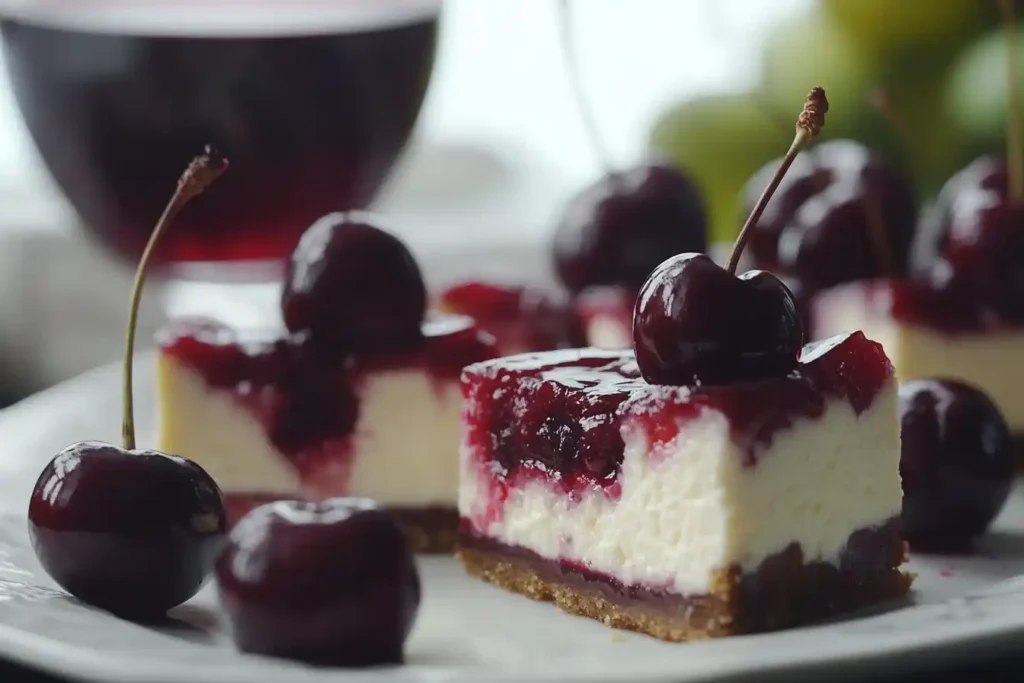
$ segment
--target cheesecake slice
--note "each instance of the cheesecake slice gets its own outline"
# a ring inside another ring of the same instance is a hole
[[[892,366],[879,345],[855,332],[805,347],[796,370],[781,378],[717,387],[656,386],[643,382],[631,352],[587,349],[521,355],[468,366],[462,377],[464,400],[459,492],[459,557],[470,574],[534,599],[553,601],[564,610],[674,642],[792,627],[907,594],[911,580],[901,569],[907,550],[900,531],[901,490],[897,387]]]
[[[937,378],[956,379],[978,387],[995,402],[1014,434],[1017,453],[1024,455],[1024,386],[1021,369],[1024,364],[1024,326],[1002,320],[975,299],[937,290],[926,283],[910,280],[879,279],[852,283],[828,290],[817,296],[813,303],[814,335],[820,336],[858,329],[880,342],[895,366],[896,376],[902,381]]]
[[[467,317],[430,317],[423,325],[422,340],[415,348],[396,353],[338,355],[317,350],[306,337],[273,330],[235,330],[209,320],[182,320],[171,324],[159,334],[158,380],[159,446],[161,451],[183,455],[200,464],[223,489],[232,523],[257,504],[282,498],[316,500],[339,496],[370,497],[400,513],[419,551],[451,551],[457,525],[458,452],[461,399],[459,379],[463,366],[496,356],[493,341]]]

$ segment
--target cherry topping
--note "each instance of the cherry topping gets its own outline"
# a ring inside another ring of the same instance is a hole
[[[917,214],[914,190],[907,176],[893,164],[859,143],[849,140],[833,140],[818,145],[799,161],[784,181],[754,228],[751,245],[757,267],[775,270],[799,281],[802,289],[813,291],[854,280],[897,275],[905,272]],[[751,178],[746,193],[748,205],[752,207],[767,179],[777,165],[777,161],[769,164]]]
[[[226,534],[226,518],[221,493],[213,479],[201,467],[186,459],[146,450],[129,450],[98,442],[82,442],[66,448],[46,466],[35,485],[29,507],[29,536],[43,569],[64,589],[85,602],[123,616],[144,619],[158,617],[194,596],[204,583]]]
[[[638,296],[634,320],[634,342],[637,360],[644,379],[653,384],[686,385],[715,385],[782,375],[794,367],[803,342],[803,332],[794,297],[779,279],[764,271],[750,271],[737,278],[702,254],[682,254],[664,262],[651,275]]]
[[[291,332],[309,331],[313,342],[323,347],[342,351],[399,350],[414,346],[421,338],[420,328],[426,309],[427,295],[423,279],[415,260],[401,241],[373,224],[373,216],[360,212],[329,214],[317,220],[303,235],[289,261],[282,298],[282,311],[285,324]]]
[[[1019,82],[1015,52],[1018,37],[1013,2],[1006,0],[1001,5],[1007,40],[1006,78],[1010,104],[1007,119],[1007,160],[989,156],[977,159],[949,180],[923,222],[913,249],[913,274],[935,288],[967,293],[982,319],[987,322],[1024,324],[1024,225],[1024,151],[1021,147],[1021,117],[1019,105]]]
[[[563,293],[526,287],[508,286],[476,281],[470,281],[455,285],[442,292],[438,298],[437,308],[443,311],[472,317],[482,329],[495,337],[501,355],[513,355],[522,352],[586,346],[586,339],[581,320],[574,309],[572,300]]]
[[[663,164],[649,164],[623,172],[612,173],[584,190],[572,199],[555,234],[554,250],[557,273],[565,286],[573,293],[594,285],[621,285],[635,290],[661,261],[679,252],[702,252],[706,250],[706,218],[698,191],[692,181],[679,170]]]
[[[1009,494],[1015,472],[1015,462],[1010,431],[1003,417],[990,399],[978,389],[958,381],[946,380],[918,380],[902,384],[899,391],[902,447],[900,470],[903,481],[904,498],[902,515],[907,539],[917,549],[939,549],[960,546],[984,532],[1002,508]]]
[[[83,601],[124,616],[142,619],[156,618],[194,595],[201,587],[224,540],[226,521],[223,499],[216,483],[202,468],[184,458],[135,449],[132,385],[133,351],[137,317],[147,267],[160,237],[184,205],[208,186],[226,169],[227,162],[207,147],[207,153],[194,159],[182,176],[141,257],[131,295],[125,346],[123,398],[123,448],[99,442],[80,442],[67,447],[44,468],[31,495],[28,513],[30,542],[43,567],[60,586]]]
[[[640,290],[634,311],[633,336],[637,363],[644,379],[654,384],[695,385],[723,384],[783,375],[795,367],[803,340],[802,322],[792,293],[777,277],[762,271],[751,271],[736,278],[735,271],[746,241],[772,195],[799,152],[821,129],[828,106],[823,89],[814,88],[808,96],[797,124],[797,132],[790,149],[738,237],[727,270],[699,254],[683,254],[670,258],[655,269]]]
[[[403,662],[403,646],[415,620],[421,596],[421,586],[410,543],[395,516],[369,500],[337,498],[318,503],[282,501],[258,507],[243,518],[231,532],[228,545],[217,562],[216,571],[220,600],[231,622],[235,643],[241,651],[294,659],[322,665],[362,666]]]

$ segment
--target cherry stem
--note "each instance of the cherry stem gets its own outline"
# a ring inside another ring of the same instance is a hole
[[[207,146],[204,154],[194,158],[179,179],[176,190],[159,219],[145,247],[136,270],[131,296],[125,339],[125,354],[123,366],[123,416],[122,435],[123,447],[129,451],[136,447],[133,402],[133,355],[139,308],[147,269],[156,247],[169,225],[189,201],[201,193],[227,169],[228,161]]]
[[[578,51],[574,38],[572,14],[569,0],[563,0],[559,3],[561,40],[563,58],[574,100],[586,135],[591,147],[606,175],[610,176],[614,175],[614,167],[607,149],[604,145],[594,115],[593,107],[586,96],[582,81],[582,75],[578,59]]]
[[[1017,67],[1017,30],[1014,7],[1015,0],[1000,0],[1000,4],[1005,35],[1007,56],[1006,61],[1007,133],[1008,193],[1011,201],[1018,202],[1024,200],[1024,154],[1022,154],[1021,133],[1021,119]]]
[[[816,137],[825,123],[825,116],[829,106],[823,89],[815,86],[806,98],[803,109],[797,120],[795,137],[773,178],[761,195],[738,235],[726,269],[731,274],[735,274],[745,246],[751,235],[753,226],[757,223],[774,193],[778,188],[786,173],[798,155],[812,139]]]

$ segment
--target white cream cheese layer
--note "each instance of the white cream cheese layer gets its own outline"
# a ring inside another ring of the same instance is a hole
[[[776,434],[769,448],[759,454],[756,466],[744,466],[745,455],[732,441],[726,416],[708,409],[697,419],[681,425],[678,436],[652,453],[641,421],[623,424],[625,451],[620,475],[621,495],[616,500],[595,489],[586,491],[577,503],[546,481],[534,480],[511,490],[496,521],[488,518],[490,471],[466,445],[462,447],[459,510],[480,532],[502,543],[527,548],[546,558],[576,561],[625,583],[661,586],[686,594],[706,593],[714,571],[736,565],[748,571],[792,543],[800,543],[806,560],[836,561],[853,531],[881,524],[900,513],[902,496],[899,468],[900,447],[896,386],[893,381],[859,417],[846,401],[832,400],[820,420],[800,420],[791,428]]]
[[[439,381],[416,369],[385,371],[369,376],[361,387],[359,419],[354,434],[343,443],[325,444],[325,449],[337,452],[337,457],[315,458],[315,467],[308,463],[302,480],[291,463],[268,439],[263,425],[227,391],[211,388],[196,370],[165,355],[160,357],[158,372],[159,410],[159,449],[192,458],[212,475],[226,493],[254,493],[317,498],[344,495],[366,496],[390,506],[454,505],[457,498],[458,449],[461,396],[457,380]]]

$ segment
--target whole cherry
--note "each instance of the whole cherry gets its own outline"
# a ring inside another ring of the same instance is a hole
[[[572,199],[555,233],[554,246],[556,270],[563,284],[573,293],[595,285],[621,285],[636,291],[653,268],[666,258],[679,252],[704,252],[707,246],[705,213],[698,190],[691,180],[679,170],[665,164],[647,164],[625,171],[612,172],[593,185],[586,188]]]
[[[555,268],[560,280],[570,292],[576,293],[592,286],[615,285],[636,292],[652,269],[668,257],[681,252],[704,252],[707,247],[706,212],[697,187],[683,171],[663,161],[654,161],[626,170],[616,170],[602,142],[591,106],[585,95],[573,40],[572,19],[569,0],[560,0],[561,45],[569,82],[584,131],[604,170],[602,178],[579,192],[570,201],[556,229],[553,246]]]
[[[932,379],[902,383],[899,394],[902,448],[900,467],[904,493],[902,516],[906,538],[915,550],[948,549],[962,546],[985,531],[1001,510],[1009,494],[1016,469],[1010,431],[1002,415],[989,397],[976,388],[959,381]]]
[[[230,620],[235,643],[242,651],[300,660],[321,665],[361,666],[402,663],[404,644],[414,623],[421,597],[421,585],[409,540],[395,516],[369,500],[338,498],[316,503],[281,501],[257,507],[236,524],[215,569],[221,603]]]
[[[983,320],[1014,324],[1024,323],[1024,208],[1024,151],[1022,145],[1019,82],[1015,52],[1017,44],[1017,24],[1012,0],[1004,0],[1001,4],[1007,39],[1006,75],[1009,105],[1007,120],[1007,155],[1005,161],[992,156],[980,157],[951,178],[942,189],[937,200],[922,222],[913,250],[912,268],[915,276],[937,287],[968,293]]]
[[[44,468],[32,492],[28,512],[28,530],[31,544],[43,568],[60,586],[84,602],[130,618],[151,620],[192,597],[203,586],[226,534],[226,517],[222,495],[216,483],[201,467],[184,458],[135,448],[132,390],[132,358],[137,315],[147,266],[160,238],[179,210],[223,173],[228,163],[209,149],[205,155],[195,158],[183,175],[140,260],[131,297],[126,338],[123,396],[124,402],[123,447],[92,441],[79,442],[64,449]]]
[[[727,268],[723,269],[701,254],[680,254],[669,259],[655,269],[641,288],[634,310],[633,335],[637,364],[644,379],[652,384],[695,385],[722,384],[783,375],[795,366],[804,340],[802,322],[792,293],[778,278],[764,271],[750,271],[736,278],[735,272],[747,239],[786,172],[803,147],[820,132],[829,105],[823,89],[815,88],[809,94],[797,123],[794,141],[738,237]]]
[[[322,347],[345,352],[375,350],[399,350],[413,346],[421,340],[421,326],[427,306],[426,288],[417,263],[401,240],[375,225],[376,219],[364,212],[331,213],[317,220],[304,233],[289,260],[282,296],[282,314],[287,328],[293,332],[308,332],[312,342]]]
[[[859,143],[849,140],[835,140],[821,143],[804,156],[782,184],[753,230],[751,248],[756,266],[773,270],[799,281],[804,289],[815,291],[844,282],[875,277],[900,275],[905,272],[917,214],[914,190],[907,176],[892,163]],[[745,192],[751,207],[777,162],[773,162],[753,176]]]

